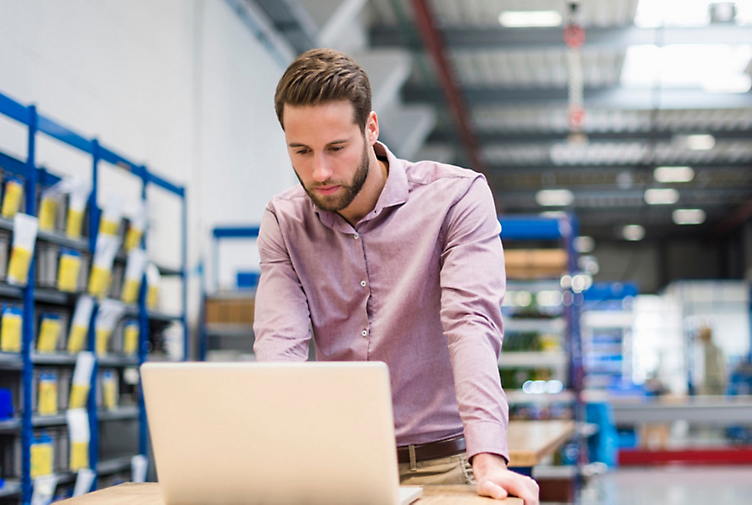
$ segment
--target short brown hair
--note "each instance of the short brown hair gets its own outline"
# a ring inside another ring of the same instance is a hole
[[[300,55],[287,69],[278,83],[275,94],[275,109],[280,124],[284,131],[283,110],[285,103],[294,106],[312,106],[340,100],[348,100],[354,106],[354,121],[364,132],[366,123],[371,111],[371,90],[368,78],[363,69],[348,55],[332,49],[312,49]]]

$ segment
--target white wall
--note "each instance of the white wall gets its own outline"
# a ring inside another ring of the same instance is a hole
[[[283,136],[273,112],[273,91],[282,69],[223,0],[0,0],[0,91],[23,103],[36,103],[40,113],[60,121],[87,137],[98,137],[102,144],[138,163],[145,163],[152,171],[187,187],[189,202],[189,263],[192,268],[208,250],[208,230],[216,224],[258,222],[268,199],[296,182],[284,149]],[[179,261],[179,205],[163,191],[155,190],[149,193],[153,232],[147,248],[154,260],[174,265]],[[90,175],[91,160],[40,135],[38,161],[55,172]],[[100,204],[111,190],[126,194],[132,208],[141,187],[117,168],[104,168]],[[0,118],[0,149],[25,157],[26,145],[23,129]],[[245,262],[246,250],[227,258],[227,279],[234,270],[233,262]],[[173,287],[167,300],[167,310],[176,308],[178,292]],[[198,298],[197,280],[191,283],[193,315]]]

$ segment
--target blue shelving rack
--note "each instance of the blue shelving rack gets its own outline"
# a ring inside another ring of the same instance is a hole
[[[502,242],[531,241],[557,242],[559,246],[567,251],[567,270],[571,276],[578,272],[578,254],[574,246],[574,239],[579,235],[579,222],[575,215],[568,214],[557,218],[550,218],[538,216],[504,216],[499,218]],[[584,300],[583,293],[577,293],[570,286],[563,290],[564,305],[563,314],[566,322],[565,347],[569,362],[569,388],[575,396],[571,402],[575,421],[585,421],[585,407],[581,395],[584,384],[584,376],[580,321],[581,306]],[[565,448],[563,460],[579,468],[575,476],[576,483],[575,488],[577,494],[582,485],[581,466],[587,463],[587,445],[582,437],[576,436],[574,444],[568,446],[575,450],[573,455]],[[535,403],[535,398],[530,398],[531,403]]]
[[[212,237],[211,256],[213,287],[216,292],[219,286],[219,247],[220,241],[228,239],[235,240],[253,240],[258,238],[259,232],[259,227],[253,225],[249,226],[232,226],[216,227],[212,229]],[[208,350],[209,330],[207,323],[204,304],[207,292],[206,285],[206,279],[204,278],[202,284],[202,291],[201,296],[202,304],[199,328],[199,343],[198,356],[200,361],[205,361]]]
[[[88,241],[70,239],[58,233],[39,232],[38,240],[94,254],[101,211],[97,206],[99,161],[108,162],[131,174],[142,181],[142,198],[146,198],[147,187],[154,185],[180,198],[182,206],[181,228],[182,232],[181,265],[179,269],[159,267],[161,275],[179,277],[182,281],[181,314],[174,316],[148,311],[146,305],[146,282],[144,277],[136,311],[140,328],[138,359],[96,358],[87,406],[91,433],[89,449],[89,465],[100,475],[107,472],[114,473],[130,468],[129,461],[99,461],[99,428],[100,416],[96,403],[97,370],[100,364],[108,366],[138,366],[148,359],[150,322],[154,321],[183,323],[183,360],[187,359],[188,333],[186,310],[187,304],[187,209],[185,188],[167,181],[151,172],[144,166],[133,162],[100,144],[97,139],[87,139],[65,126],[39,113],[34,105],[26,106],[0,93],[0,113],[28,128],[28,147],[26,160],[21,160],[0,152],[0,167],[25,179],[25,214],[36,215],[37,184],[47,188],[59,181],[59,177],[36,165],[35,156],[37,135],[43,133],[92,157],[92,191],[89,198],[89,234]],[[30,447],[35,426],[39,426],[32,414],[32,383],[34,366],[46,364],[75,364],[75,356],[52,357],[40,356],[32,354],[35,310],[36,302],[59,304],[73,306],[76,296],[52,290],[35,288],[35,259],[32,259],[27,286],[23,289],[5,285],[0,290],[1,296],[23,300],[22,352],[20,356],[3,356],[3,365],[22,366],[22,401],[23,411],[19,424],[17,420],[4,422],[4,429],[14,429],[18,423],[21,432],[22,470],[20,490],[0,488],[0,495],[4,498],[19,494],[23,504],[30,503],[34,484],[30,476],[31,460]],[[139,437],[139,454],[148,455],[148,429],[142,394],[139,386],[138,401]],[[88,350],[95,350],[94,320],[96,315],[96,307],[89,326]],[[74,480],[75,475],[66,475],[61,482]],[[6,222],[0,224],[8,230],[10,224]]]
[[[560,218],[547,218],[536,216],[510,216],[500,217],[499,221],[502,227],[501,234],[502,241],[556,241],[568,252],[568,271],[574,273],[578,271],[577,260],[578,254],[574,246],[574,238],[579,234],[579,222],[575,215],[568,215]],[[584,298],[582,293],[575,293],[570,287],[565,290],[572,302],[565,306],[564,314],[567,321],[567,351],[569,355],[570,363],[569,375],[571,387],[578,396],[584,383],[582,352],[580,336],[580,309]]]
[[[603,390],[612,387],[629,387],[632,383],[632,377],[624,374],[625,367],[624,358],[629,359],[632,353],[628,351],[632,341],[625,342],[625,338],[630,335],[633,321],[632,314],[632,303],[627,303],[639,294],[639,286],[633,282],[603,282],[593,284],[584,294],[584,310],[586,323],[588,315],[601,315],[601,321],[595,325],[586,325],[584,336],[590,336],[590,349],[585,349],[585,375],[590,378],[599,377],[607,382],[600,386]],[[587,389],[599,389],[590,384],[586,384]]]

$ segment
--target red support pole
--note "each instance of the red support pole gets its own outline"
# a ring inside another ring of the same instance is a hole
[[[471,129],[466,106],[462,97],[452,67],[445,54],[445,45],[440,34],[433,21],[433,17],[427,0],[410,0],[415,14],[416,22],[425,48],[430,54],[434,62],[442,90],[460,134],[464,148],[470,160],[473,169],[482,173],[487,173],[479,151],[477,142]]]

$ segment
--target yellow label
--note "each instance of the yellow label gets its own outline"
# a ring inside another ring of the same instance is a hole
[[[37,345],[37,351],[41,353],[47,353],[54,352],[57,347],[58,341],[61,331],[61,324],[60,320],[46,318],[41,321]]]
[[[93,266],[89,280],[89,293],[93,296],[105,298],[110,281],[111,272],[95,265]]]
[[[15,216],[19,209],[24,190],[21,183],[14,181],[9,181],[6,185],[4,199],[2,205],[2,209],[0,212],[3,218],[10,219]]]
[[[109,341],[112,331],[100,329],[101,330],[96,330],[96,337],[95,348],[97,356],[103,356],[107,354],[107,349]]]
[[[36,443],[31,445],[31,479],[41,476],[53,474],[53,447],[51,443]]]
[[[2,322],[0,330],[0,350],[7,352],[20,352],[21,348],[22,319],[20,316],[13,314],[7,314],[2,316]]]
[[[70,470],[75,472],[81,469],[89,467],[89,442],[71,442],[70,457]]]
[[[54,415],[58,413],[58,386],[56,381],[43,380],[39,382],[39,390],[38,411],[39,415],[45,416],[46,415]]]
[[[87,384],[81,384],[73,383],[71,388],[69,403],[68,409],[85,408],[90,386]]]
[[[82,228],[84,215],[84,211],[79,211],[69,208],[68,213],[66,225],[66,236],[70,238],[77,239],[81,238],[82,232]]]
[[[67,348],[69,353],[73,354],[77,353],[83,349],[85,344],[88,331],[88,328],[83,326],[73,324],[71,328],[68,340]]]
[[[65,254],[60,257],[58,277],[58,288],[60,291],[71,292],[76,292],[78,288],[79,275],[81,266],[81,257]]]
[[[147,308],[153,310],[157,308],[158,297],[159,293],[159,286],[149,286],[147,293],[147,301],[146,299]]]
[[[9,282],[24,286],[28,283],[28,275],[30,264],[32,257],[32,252],[20,246],[15,246],[12,252],[8,269],[8,276]]]
[[[39,229],[43,231],[53,231],[54,229],[58,203],[54,198],[43,198],[40,204],[39,225]]]
[[[114,379],[103,380],[103,401],[105,409],[110,410],[117,410],[117,402],[116,385]]]
[[[142,236],[142,231],[137,229],[133,227],[130,227],[126,236],[125,247],[126,251],[130,251],[130,250],[139,246],[141,242]]]
[[[102,219],[100,225],[100,233],[108,235],[117,235],[119,226],[119,223]]]
[[[138,293],[140,288],[140,281],[133,279],[126,279],[124,285],[121,300],[126,304],[132,304],[136,302],[138,297]]]
[[[124,343],[123,350],[124,354],[128,355],[132,355],[136,353],[138,349],[139,329],[137,325],[126,325],[124,329]]]

